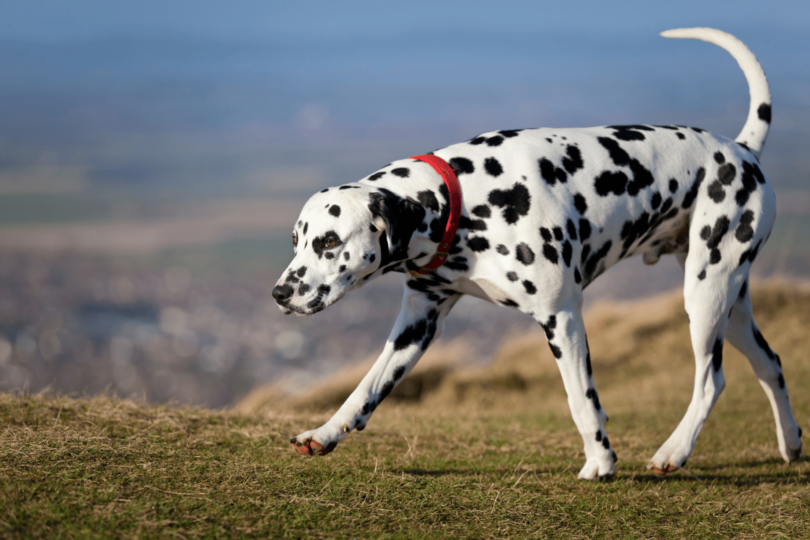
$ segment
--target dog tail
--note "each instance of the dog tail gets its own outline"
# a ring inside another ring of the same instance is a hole
[[[749,113],[745,124],[735,141],[740,144],[746,146],[759,160],[768,132],[771,119],[771,96],[765,73],[753,53],[740,40],[728,33],[715,29],[698,27],[694,28],[671,29],[661,33],[662,37],[673,38],[697,39],[712,43],[726,50],[737,61],[745,76],[749,85],[750,99]]]

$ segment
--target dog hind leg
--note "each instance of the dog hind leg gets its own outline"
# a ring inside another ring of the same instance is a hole
[[[747,357],[757,377],[771,404],[776,423],[777,437],[780,453],[786,462],[797,460],[801,453],[801,431],[795,420],[791,407],[779,357],[769,346],[758,329],[754,321],[750,297],[746,286],[744,285],[734,304],[726,336],[729,342]]]
[[[729,312],[742,283],[747,276],[747,270],[739,269],[726,273],[727,263],[710,265],[701,250],[693,248],[687,257],[678,257],[685,269],[684,296],[696,366],[695,381],[692,399],[685,415],[676,429],[647,464],[647,468],[658,474],[666,474],[684,466],[693,449],[698,436],[710,412],[725,386],[725,380],[722,369],[722,353]]]

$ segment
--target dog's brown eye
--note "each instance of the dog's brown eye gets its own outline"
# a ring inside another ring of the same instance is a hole
[[[293,233],[292,238],[293,246],[297,248],[298,238],[296,233]]]
[[[336,241],[333,239],[325,241],[325,246],[328,247],[332,247],[335,245]]]

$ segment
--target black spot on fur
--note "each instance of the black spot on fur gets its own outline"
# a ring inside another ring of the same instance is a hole
[[[493,136],[495,137],[491,137],[486,140],[486,144],[491,147],[499,146],[503,142],[504,138],[500,136]]]
[[[785,383],[784,379],[783,374],[780,373],[777,380],[779,385],[780,389],[784,389],[785,387]]]
[[[487,225],[485,221],[481,220],[472,220],[467,217],[462,215],[459,219],[459,229],[466,229],[472,231],[487,231]]]
[[[524,280],[522,283],[528,295],[534,295],[537,291],[536,287],[535,286],[532,282],[528,280]]]
[[[680,140],[684,140],[685,138],[684,134],[680,132],[676,133],[676,135]]]
[[[565,183],[567,180],[567,173],[562,169],[554,166],[552,162],[545,158],[541,158],[538,162],[539,167],[542,178],[551,186],[555,185],[556,182]]]
[[[410,170],[409,169],[404,167],[399,167],[401,168],[396,168],[392,170],[391,171],[392,174],[399,177],[403,178],[407,178],[410,174]]]
[[[406,327],[394,341],[394,350],[399,351],[404,349],[411,345],[416,344],[421,345],[422,350],[425,350],[434,336],[436,331],[439,314],[436,310],[431,309],[428,313],[425,318],[421,319]]]
[[[744,281],[741,287],[738,297],[740,300],[744,299],[747,292],[747,288],[748,286],[747,281]]]
[[[449,164],[454,171],[455,171],[456,175],[466,174],[470,174],[474,172],[474,166],[471,160],[463,157],[455,157],[450,159]]]
[[[760,240],[755,247],[744,251],[741,255],[739,262],[740,266],[747,261],[753,262],[757,255],[762,242],[762,240]]]
[[[652,197],[651,200],[651,205],[652,209],[657,209],[660,205],[662,201],[662,198],[660,193],[659,192],[655,192]]]
[[[717,339],[714,345],[712,353],[712,363],[714,372],[718,372],[722,366],[722,362],[723,340]]]
[[[503,169],[500,163],[494,157],[490,157],[485,159],[484,164],[485,169],[488,174],[494,177],[498,177],[503,173]]]
[[[505,136],[503,137],[509,138],[516,137],[522,129],[518,129],[516,130],[502,130],[498,132],[499,134]]]
[[[743,171],[741,178],[743,187],[736,193],[735,198],[736,201],[739,206],[744,206],[747,202],[751,193],[755,191],[757,186],[757,182],[764,183],[765,180],[759,167],[755,164],[743,162]]]
[[[346,269],[347,268],[346,265],[341,265],[338,270],[339,273],[343,273]]]
[[[550,230],[544,227],[540,227],[540,234],[542,238],[545,242],[551,242],[553,239],[552,234]]]
[[[725,186],[730,185],[733,181],[736,175],[736,168],[731,163],[727,163],[720,166],[718,170],[718,181]]]
[[[718,152],[715,152],[714,157],[715,161],[719,164],[723,164],[725,161],[725,156],[720,151],[716,151]]]
[[[636,196],[640,190],[653,184],[654,180],[653,174],[637,160],[629,156],[614,139],[599,137],[597,140],[603,147],[607,149],[612,160],[617,166],[624,166],[629,167],[633,175],[632,181],[626,181],[623,185],[620,178],[605,176],[608,172],[604,172],[597,180],[597,186],[599,185],[599,178],[605,177],[601,183],[607,182],[607,185],[602,185],[604,193],[600,192],[598,186],[597,191],[600,195],[605,196],[612,191],[617,195],[621,195],[626,190],[629,195]],[[648,126],[629,126],[635,129],[646,128]]]
[[[589,388],[586,393],[586,397],[592,400],[594,406],[597,410],[601,410],[601,406],[597,392],[594,388]]]
[[[552,343],[549,342],[549,346],[553,355],[557,360],[561,359],[563,355],[561,349],[557,346]]]
[[[584,216],[585,212],[586,212],[588,207],[587,202],[584,196],[580,193],[576,193],[574,196],[574,205],[577,210],[580,214]]]
[[[337,205],[332,205],[329,210],[329,214],[335,217],[339,217],[341,212],[341,208]]]
[[[719,180],[717,180],[709,185],[708,190],[708,194],[711,199],[716,203],[722,202],[725,198],[725,192]]]
[[[559,259],[557,250],[550,244],[545,243],[547,244],[543,244],[543,254],[545,258],[553,264],[557,264]]]
[[[563,241],[564,235],[561,227],[556,226],[554,227],[553,228],[553,232],[555,240],[559,241]]]
[[[506,275],[509,281],[514,282],[518,280],[519,279],[517,274],[514,272],[508,272]]]
[[[765,122],[770,124],[771,120],[771,104],[764,103],[759,106],[757,110],[758,118]]]
[[[521,216],[527,215],[529,211],[531,198],[528,190],[523,184],[515,183],[511,189],[507,190],[494,190],[489,193],[488,199],[489,203],[502,208],[502,213],[505,220],[508,224],[513,224],[517,222]]]
[[[705,169],[701,167],[697,171],[695,180],[692,185],[690,189],[685,196],[681,206],[683,210],[684,209],[689,209],[694,202],[696,198],[701,184],[705,177]]]
[[[318,256],[319,259],[326,254],[328,259],[334,257],[334,254],[326,251],[329,250],[334,249],[343,244],[342,241],[335,231],[330,230],[323,235],[312,240],[313,250]],[[331,247],[326,245],[332,243]]]
[[[626,174],[620,171],[603,171],[595,180],[595,184],[594,185],[597,193],[601,196],[606,196],[612,193],[616,195],[621,195],[625,192],[628,180],[628,178]]]
[[[424,190],[417,193],[417,198],[420,203],[425,207],[436,213],[440,213],[440,207],[439,202],[434,192],[430,190]]]
[[[752,330],[755,340],[757,344],[766,354],[770,360],[774,361],[777,357],[758,329],[755,324],[752,323]]]
[[[515,308],[519,307],[519,304],[510,299],[505,299],[507,300],[500,300],[499,302],[503,305],[507,307],[515,307]]]
[[[562,256],[565,263],[566,267],[570,267],[571,260],[573,251],[572,246],[568,240],[563,243],[562,252]]]
[[[504,255],[509,255],[510,251],[509,250],[505,245],[501,244],[496,247],[496,250],[499,254]]]
[[[487,239],[483,237],[473,237],[467,239],[467,244],[470,249],[475,252],[481,252],[485,251],[489,249],[490,245]]]
[[[484,137],[479,136],[474,138],[469,141],[469,144],[474,145],[478,145],[482,144],[485,140],[485,137]]]
[[[574,241],[576,241],[578,237],[577,235],[577,231],[576,226],[572,220],[568,219],[566,223],[566,229],[570,239]]]
[[[554,330],[556,327],[556,323],[557,323],[555,315],[551,315],[546,323],[541,322],[538,324],[542,327],[547,338],[547,340],[551,340],[555,337]]]
[[[367,180],[374,181],[375,181],[379,179],[387,173],[384,171],[380,171],[369,176]]]
[[[584,242],[590,237],[591,233],[591,226],[588,220],[583,218],[579,220],[579,232],[580,240]]]
[[[670,193],[674,193],[676,192],[678,188],[678,184],[677,180],[673,178],[672,180],[671,178],[668,185]]]
[[[472,209],[471,213],[478,217],[483,218],[489,218],[491,215],[491,211],[488,205],[479,205]]]
[[[329,188],[326,188],[322,190],[321,189],[320,193],[324,193],[329,191]]]
[[[526,243],[521,243],[516,246],[516,259],[520,262],[525,265],[530,265],[534,262],[535,258],[535,254],[531,249]]]
[[[710,258],[710,263],[715,264],[719,263],[721,259],[721,254],[718,247],[722,239],[729,229],[730,221],[728,217],[723,215],[717,218],[714,227],[706,240],[707,246],[711,251]],[[705,231],[705,226],[701,233],[701,237]]]
[[[376,258],[376,254],[372,253],[371,253],[368,258],[369,262],[373,263],[374,262]]]
[[[706,270],[704,269],[698,274],[697,278],[700,280],[704,280],[706,276]]]
[[[607,255],[612,246],[612,241],[608,240],[600,249],[592,254],[587,260],[583,268],[586,284],[590,283],[605,269],[599,265]]]
[[[735,236],[737,240],[743,243],[747,243],[753,238],[754,232],[753,228],[751,226],[754,220],[754,212],[751,210],[746,210],[741,217],[740,222],[735,232]]]
[[[311,288],[311,286],[307,284],[303,283],[301,283],[298,288],[297,292],[299,296],[302,296],[308,292]]]
[[[583,168],[584,164],[581,155],[580,151],[576,146],[570,145],[566,149],[566,157],[563,158],[562,163],[564,169],[571,175],[573,175],[577,171]]]
[[[295,273],[299,278],[303,278],[305,276],[307,269],[307,267],[305,266],[301,266],[301,267],[297,269]]]
[[[582,279],[581,272],[580,274],[579,268],[576,268],[575,266],[574,273],[574,278],[576,283],[579,284],[581,283]]]

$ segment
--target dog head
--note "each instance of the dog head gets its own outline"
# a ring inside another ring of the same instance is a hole
[[[295,256],[271,293],[280,307],[286,314],[308,315],[316,313],[342,298],[353,285],[366,281],[377,270],[392,262],[408,258],[408,245],[414,231],[422,225],[426,210],[412,199],[404,199],[385,189],[355,183],[323,190],[311,197],[305,205],[293,230],[292,239]]]

